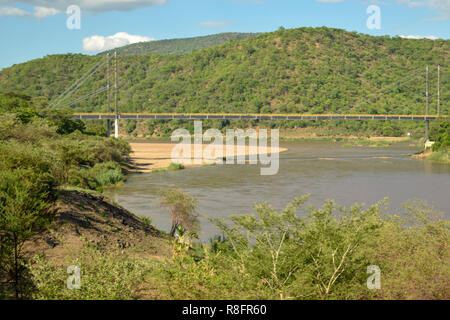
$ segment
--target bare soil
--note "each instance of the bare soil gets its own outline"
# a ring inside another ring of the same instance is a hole
[[[177,145],[173,143],[138,142],[129,142],[132,149],[131,159],[136,166],[136,171],[141,172],[149,172],[155,169],[164,168],[168,167],[172,161],[172,149]],[[201,164],[186,164],[186,160],[190,160],[194,158],[189,158],[176,159],[181,161],[186,167],[200,166],[206,164],[204,160]],[[243,153],[238,151],[236,145],[234,148],[234,155],[241,155],[245,154],[247,156],[251,154],[248,145],[247,145]],[[222,145],[223,151],[223,156],[226,156],[225,145]],[[278,151],[283,152],[288,149],[280,147]],[[203,151],[209,145],[207,144],[203,144]],[[271,148],[267,146],[267,152],[271,153]],[[191,155],[195,155],[194,154],[192,145],[191,151]],[[256,153],[259,154],[262,152],[258,149]]]
[[[125,209],[105,198],[100,194],[93,194],[72,190],[60,190],[58,198],[53,208],[55,217],[54,222],[49,231],[44,232],[36,236],[24,245],[29,255],[42,254],[49,260],[60,261],[74,253],[79,249],[83,248],[83,242],[86,241],[103,249],[108,250],[131,248],[142,249],[147,256],[163,256],[168,249],[167,236],[143,221]]]

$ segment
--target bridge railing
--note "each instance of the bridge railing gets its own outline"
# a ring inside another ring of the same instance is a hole
[[[445,119],[449,117],[446,115],[390,115],[368,114],[257,114],[251,113],[247,114],[227,113],[121,113],[117,115],[119,119],[133,119],[137,120],[142,119],[189,119],[193,120],[198,119],[237,119],[270,120],[417,120],[428,120]],[[74,113],[74,118],[87,120],[92,119],[116,119],[116,113]]]

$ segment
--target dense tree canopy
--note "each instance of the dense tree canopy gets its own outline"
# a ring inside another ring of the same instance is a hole
[[[113,54],[116,50],[118,55],[125,54],[146,54],[150,53],[157,54],[179,54],[191,52],[195,50],[198,50],[213,46],[218,45],[231,40],[240,40],[257,36],[259,33],[232,33],[230,32],[198,37],[175,39],[160,40],[136,43],[100,53],[100,55],[104,55],[107,53]]]
[[[323,27],[281,30],[238,41],[232,41],[216,46],[180,55],[124,55],[119,57],[119,112],[200,112],[323,113],[327,112],[413,114],[424,113],[425,66],[430,65],[430,113],[435,112],[436,98],[436,65],[441,64],[442,77],[441,101],[449,101],[449,81],[447,68],[449,53],[449,40],[408,39],[372,36]],[[35,97],[42,96],[52,101],[93,65],[104,57],[75,54],[49,56],[5,69],[0,72],[1,92],[20,91]],[[106,85],[105,71],[104,67],[75,92],[67,101],[86,95]],[[80,111],[106,111],[106,92],[73,105],[74,109]],[[443,114],[448,114],[448,106],[441,102]]]

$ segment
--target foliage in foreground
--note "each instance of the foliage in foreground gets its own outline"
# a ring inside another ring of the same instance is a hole
[[[73,119],[70,112],[60,110],[42,109],[29,97],[15,93],[0,95],[0,169],[11,170],[18,168],[28,168],[50,174],[58,184],[69,184],[90,189],[99,189],[103,186],[115,184],[125,180],[120,166],[126,163],[131,150],[127,142],[120,139],[108,139],[103,137],[92,135],[91,129],[86,129],[81,121]]]
[[[117,300],[138,298],[140,286],[146,275],[151,269],[149,265],[140,260],[135,260],[124,253],[119,251],[105,252],[86,244],[84,248],[77,254],[77,258],[69,260],[63,265],[58,264],[46,260],[42,257],[36,256],[29,266],[31,278],[35,288],[31,292],[30,297],[33,299],[43,299],[47,300],[60,299],[65,299],[76,300],[80,299],[99,300],[108,299]],[[79,267],[80,273],[80,285],[79,289],[75,288],[69,289],[67,285],[67,280],[69,276],[67,272],[67,266],[75,266]]]
[[[53,218],[49,210],[56,195],[55,186],[68,184],[85,188],[100,190],[102,186],[115,184],[125,180],[121,167],[127,160],[130,152],[130,146],[123,140],[105,138],[91,135],[86,131],[83,123],[72,118],[71,114],[60,110],[40,110],[31,98],[24,95],[10,93],[5,95],[0,95],[0,297],[5,291],[14,290],[16,298],[23,297],[27,270],[26,266],[27,258],[23,251],[23,244],[37,233],[43,231]]]
[[[50,175],[23,169],[18,169],[13,171],[0,171],[0,279],[4,279],[6,283],[0,285],[0,289],[3,287],[12,287],[16,298],[20,298],[26,285],[23,280],[26,272],[24,246],[25,242],[31,238],[36,232],[44,230],[53,219],[49,210],[53,187],[53,181]]]
[[[232,216],[233,226],[221,221],[215,220],[225,236],[213,240],[209,246],[198,246],[186,251],[178,250],[172,261],[161,265],[160,274],[164,280],[160,288],[169,298],[182,299],[420,299],[449,299],[450,271],[449,220],[434,220],[431,210],[420,204],[406,204],[404,217],[394,216],[386,217],[385,201],[364,209],[360,204],[347,209],[329,201],[320,208],[310,207],[304,210],[307,216],[300,218],[294,213],[306,202],[306,197],[299,197],[281,212],[277,212],[266,203],[255,205],[256,214]],[[378,265],[381,270],[381,290],[369,290],[365,283],[369,276],[366,272],[369,265]]]
[[[449,221],[440,219],[426,204],[419,202],[407,202],[401,215],[392,215],[385,201],[366,207],[354,205],[350,208],[342,207],[329,200],[320,208],[306,205],[307,195],[296,199],[281,212],[277,212],[266,203],[255,205],[255,214],[232,216],[233,224],[215,219],[224,235],[211,240],[209,244],[192,244],[193,233],[182,232],[172,240],[172,256],[162,260],[136,256],[127,251],[106,251],[87,245],[75,257],[63,262],[53,262],[37,257],[28,265],[33,290],[28,293],[32,299],[133,299],[147,297],[161,299],[449,299],[450,272]],[[81,267],[81,289],[67,290],[67,268],[70,264]],[[368,277],[367,266],[377,265],[381,271],[381,290],[369,290],[366,285]]]
[[[174,236],[179,226],[182,226],[191,232],[197,231],[198,223],[198,217],[196,213],[197,203],[197,199],[193,196],[179,188],[172,186],[162,191],[160,194],[161,197],[160,204],[168,208],[170,212],[170,216],[172,224],[170,234],[172,236]]]

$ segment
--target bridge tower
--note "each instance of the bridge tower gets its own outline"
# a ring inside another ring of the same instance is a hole
[[[110,91],[110,55],[111,54],[107,53],[107,112],[109,113],[111,112],[110,103],[111,98]],[[107,119],[107,137],[110,137],[111,133],[111,123],[110,119]]]
[[[117,51],[114,52],[115,64],[115,138],[118,139],[118,92],[117,79],[118,75],[117,68]]]
[[[426,66],[426,102],[425,115],[428,116],[429,106],[429,95],[428,80],[429,68],[430,67]],[[427,119],[424,121],[426,122],[425,131],[425,138],[426,144],[429,140],[429,120]]]

